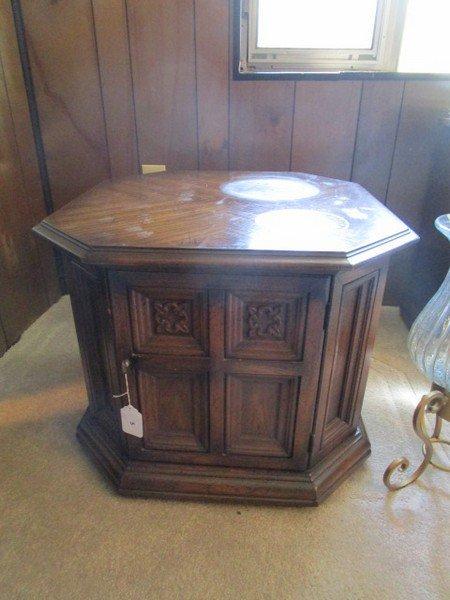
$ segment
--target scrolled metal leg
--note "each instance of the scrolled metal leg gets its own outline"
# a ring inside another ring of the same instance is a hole
[[[442,425],[442,418],[448,419],[448,412],[450,405],[450,401],[448,396],[445,392],[435,389],[423,396],[415,410],[413,417],[413,427],[416,434],[423,442],[423,450],[424,458],[422,462],[409,476],[405,476],[400,482],[392,482],[393,475],[399,473],[404,474],[406,470],[410,467],[410,461],[405,457],[400,458],[392,461],[385,471],[383,477],[383,481],[388,489],[394,491],[405,487],[417,480],[430,463],[441,470],[450,471],[450,468],[444,466],[437,463],[433,462],[433,444],[440,443],[449,444],[450,441],[441,439],[440,436]],[[430,412],[436,416],[436,420],[433,433],[430,437],[427,431],[425,415]]]

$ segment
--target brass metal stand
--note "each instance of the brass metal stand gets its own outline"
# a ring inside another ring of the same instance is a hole
[[[391,462],[384,473],[383,478],[383,482],[389,489],[394,491],[403,488],[417,480],[425,470],[429,464],[443,471],[450,472],[450,466],[441,464],[433,460],[434,444],[443,444],[450,445],[450,440],[444,439],[440,437],[443,420],[450,421],[450,395],[443,389],[438,386],[433,385],[431,392],[423,396],[415,410],[413,417],[413,427],[416,434],[423,442],[423,450],[424,458],[422,462],[412,474],[406,475],[399,482],[393,482],[392,478],[394,474],[404,473],[410,467],[410,461],[405,457],[399,458]],[[432,435],[430,436],[427,430],[426,417],[427,412],[433,414],[436,418]]]

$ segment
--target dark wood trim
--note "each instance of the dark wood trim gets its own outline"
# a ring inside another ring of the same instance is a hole
[[[382,72],[363,72],[359,71],[330,73],[326,72],[267,72],[239,73],[236,62],[233,71],[233,79],[244,81],[290,81],[313,80],[339,81],[358,80],[370,81],[377,80],[395,80],[399,81],[436,80],[450,81],[450,74],[412,73]]]
[[[238,68],[240,57],[240,20],[242,0],[234,0],[233,9],[233,79],[243,81],[290,81],[313,80],[319,81],[323,80],[328,81],[364,80],[368,81],[375,80],[399,80],[403,81],[414,80],[439,80],[450,81],[450,74],[416,73],[361,71],[319,72],[303,72],[291,71],[263,72],[241,73]]]
[[[54,210],[53,202],[42,137],[40,125],[38,108],[29,57],[25,34],[24,24],[20,0],[11,0],[13,14],[20,56],[25,84],[32,127],[35,143],[45,205],[47,214],[51,214]]]
[[[112,167],[110,143],[108,136],[108,129],[106,116],[105,99],[105,83],[103,79],[101,66],[100,65],[100,56],[98,40],[98,36],[95,23],[95,13],[93,0],[91,0],[90,4],[92,23],[93,38],[94,42],[96,62],[97,71],[100,91],[101,109],[104,131],[107,155],[108,156],[109,178],[112,178],[114,175]]]
[[[20,0],[11,0],[11,4],[15,27],[20,58],[25,86],[32,129],[36,151],[37,160],[42,188],[44,204],[47,214],[51,214],[54,210],[54,206],[49,176],[47,166],[41,129],[40,125],[39,114],[30,62],[25,33],[24,22]],[[59,287],[61,294],[67,293],[62,258],[60,251],[54,247],[52,250],[55,261]]]

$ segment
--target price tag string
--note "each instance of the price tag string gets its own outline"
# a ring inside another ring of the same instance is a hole
[[[113,395],[113,398],[118,399],[125,397],[127,398],[128,407],[129,406],[131,406],[131,402],[130,391],[128,375],[127,373],[124,373],[126,391],[124,393],[116,395]]]

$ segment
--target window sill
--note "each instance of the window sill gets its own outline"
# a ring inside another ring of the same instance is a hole
[[[450,80],[450,73],[408,73],[394,72],[372,71],[317,72],[309,71],[302,72],[292,71],[256,71],[240,72],[236,66],[233,72],[233,79],[238,80],[249,81],[253,80],[266,81],[282,80],[283,81],[316,80],[419,80]]]

